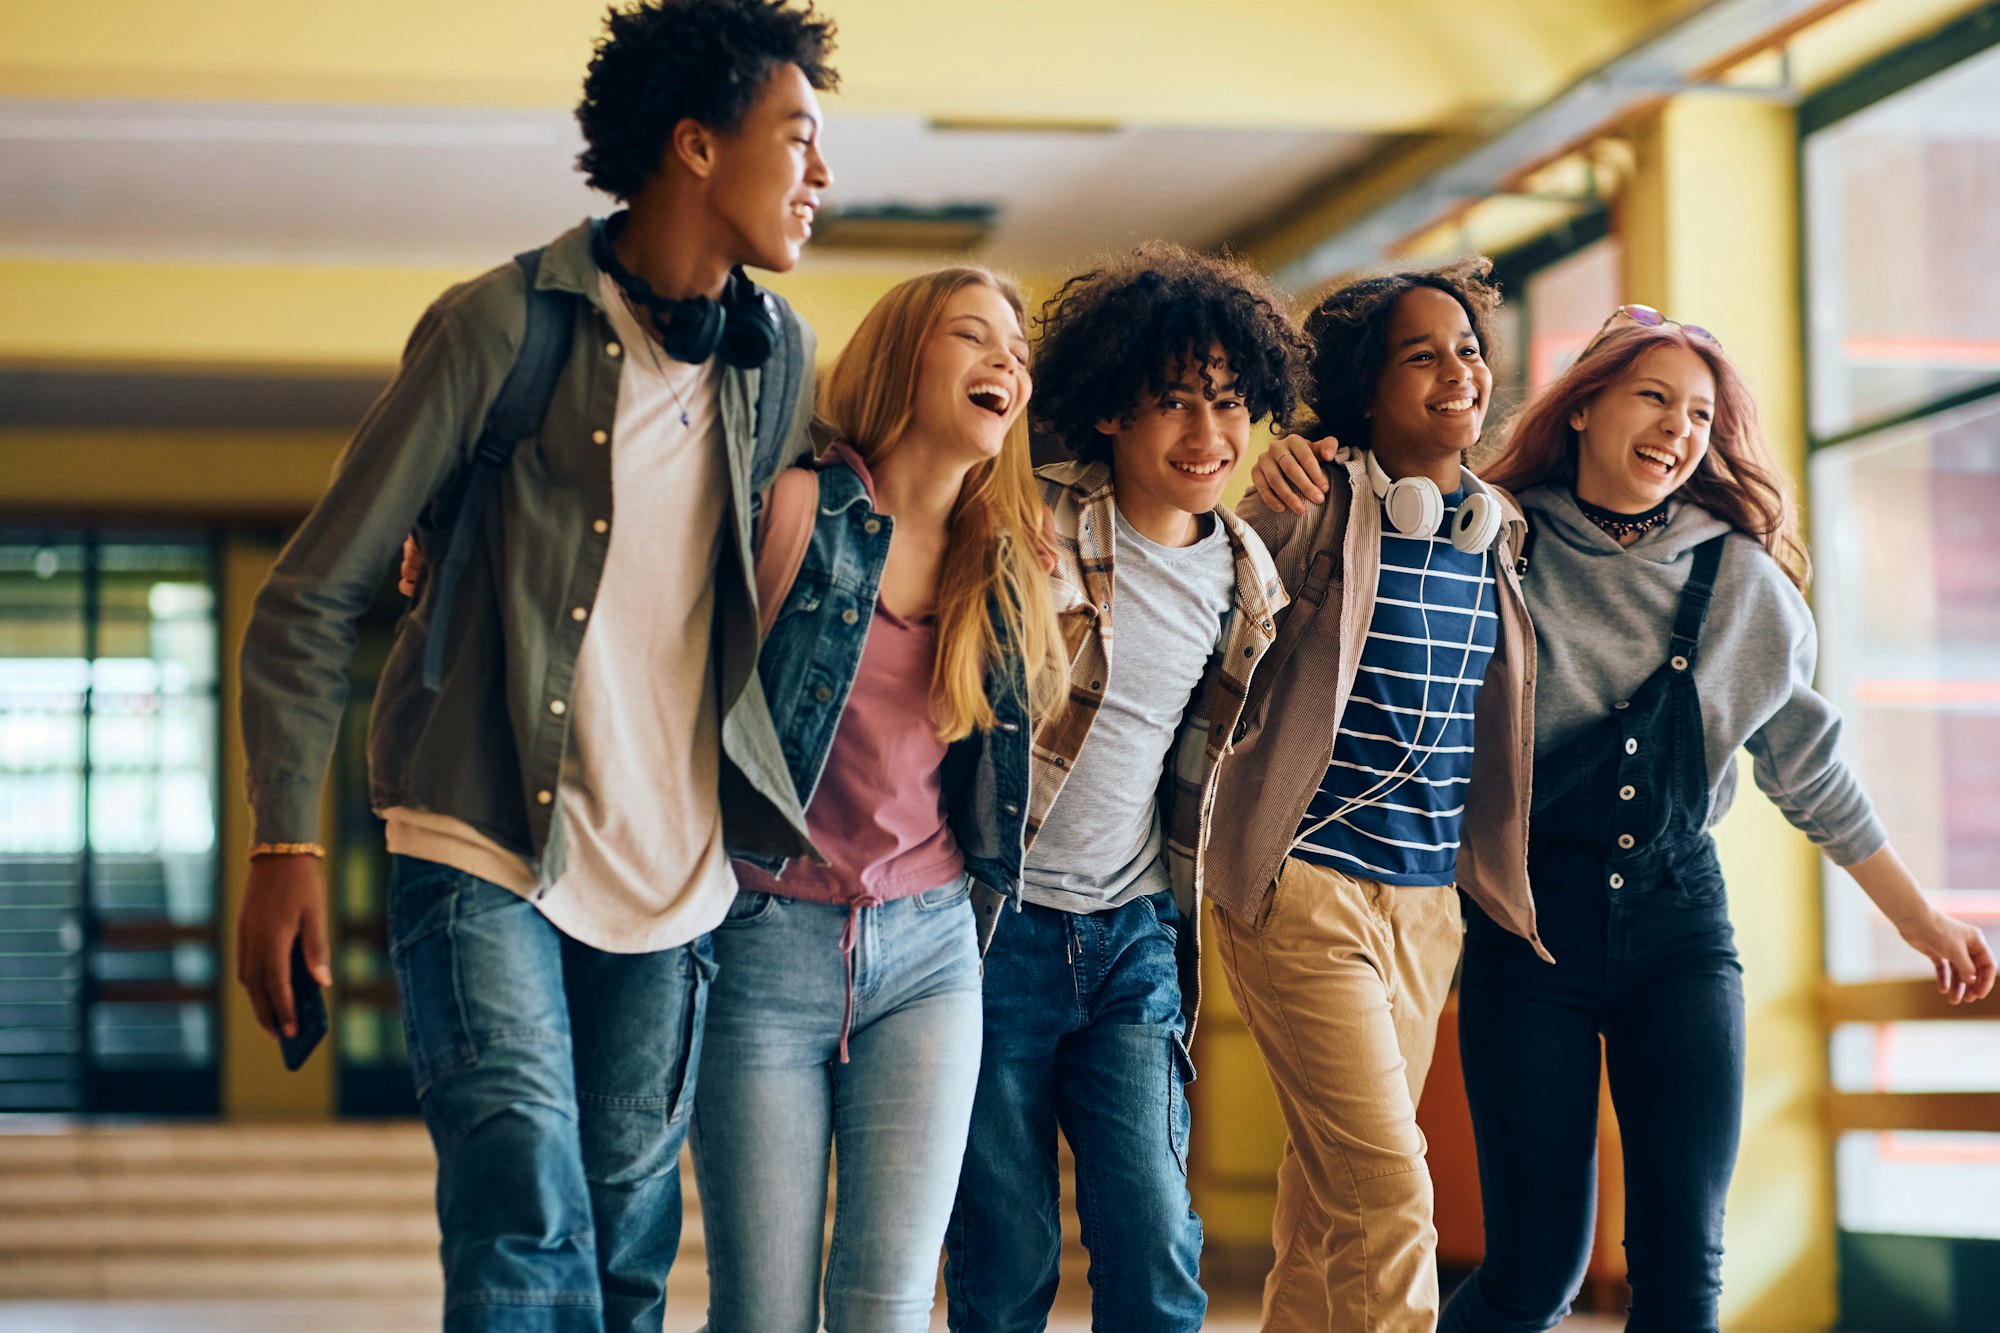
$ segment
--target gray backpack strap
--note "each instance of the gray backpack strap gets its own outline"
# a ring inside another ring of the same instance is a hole
[[[762,369],[756,409],[754,446],[752,458],[752,523],[761,512],[762,495],[782,465],[789,461],[781,456],[792,431],[796,405],[804,374],[803,345],[796,314],[782,298],[767,291],[763,298],[774,305],[779,336]]]
[[[443,559],[437,565],[423,665],[423,685],[434,692],[439,688],[457,592],[483,526],[483,515],[519,443],[539,431],[570,350],[574,328],[574,298],[560,291],[537,289],[536,281],[542,251],[537,248],[514,257],[527,282],[526,320],[521,345],[485,420],[473,452],[473,461],[458,498]]]

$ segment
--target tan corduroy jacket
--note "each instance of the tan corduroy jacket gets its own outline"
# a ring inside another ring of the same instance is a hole
[[[1330,763],[1339,719],[1347,703],[1372,615],[1380,562],[1381,506],[1351,500],[1370,495],[1364,454],[1343,447],[1330,470],[1329,500],[1302,515],[1273,511],[1252,496],[1239,512],[1269,547],[1292,603],[1280,616],[1276,641],[1255,674],[1232,746],[1220,765],[1210,823],[1231,832],[1208,847],[1205,887],[1218,906],[1247,923],[1258,919],[1305,812]],[[1518,578],[1527,522],[1511,496],[1474,480],[1467,484],[1498,499],[1506,516],[1495,556],[1499,640],[1474,709],[1474,755],[1458,859],[1458,883],[1493,920],[1531,941],[1542,956],[1527,870],[1527,839],[1531,796],[1535,641]]]

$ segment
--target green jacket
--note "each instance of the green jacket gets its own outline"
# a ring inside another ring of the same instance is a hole
[[[484,543],[460,583],[441,686],[433,693],[422,686],[422,662],[432,623],[428,584],[399,627],[375,697],[368,742],[373,807],[407,806],[455,817],[535,862],[545,887],[561,875],[565,858],[555,794],[570,745],[569,695],[614,522],[647,519],[615,512],[610,451],[624,355],[604,311],[586,223],[559,237],[544,250],[536,285],[577,294],[573,344],[539,435],[520,443],[484,516]],[[472,448],[523,335],[526,299],[521,270],[510,262],[447,291],[427,310],[408,341],[399,373],[368,413],[335,469],[329,488],[280,556],[257,599],[242,651],[242,717],[256,842],[316,841],[321,789],[344,705],[356,624],[412,530],[434,566],[449,534],[450,496],[470,465]],[[759,684],[750,480],[759,371],[725,368],[719,390],[732,478],[720,557],[713,642],[722,713],[721,805],[730,847],[787,857],[811,853],[805,823]],[[806,368],[783,463],[807,453],[813,389],[811,331],[801,326]]]

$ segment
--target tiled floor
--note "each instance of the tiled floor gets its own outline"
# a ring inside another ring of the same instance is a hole
[[[430,1333],[438,1327],[435,1306],[429,1301],[322,1300],[310,1302],[239,1301],[72,1302],[0,1303],[0,1329],[8,1333],[270,1333]],[[1216,1313],[1206,1324],[1207,1333],[1254,1333],[1256,1321],[1254,1310]],[[1617,1333],[1622,1320],[1575,1315],[1561,1326],[1562,1333]],[[1090,1328],[1086,1310],[1059,1312],[1050,1324],[1050,1333],[1085,1333]],[[669,1311],[665,1333],[695,1333],[701,1321],[697,1310]],[[932,1327],[944,1329],[941,1314]]]

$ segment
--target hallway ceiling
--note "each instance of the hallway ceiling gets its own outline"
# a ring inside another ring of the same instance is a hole
[[[996,224],[979,257],[1029,274],[1151,234],[1208,245],[1263,228],[1303,192],[1441,136],[1474,134],[1544,97],[1702,0],[1500,0],[1443,12],[1373,0],[1237,0],[1227,8],[1185,0],[1019,0],[981,7],[945,0],[835,0],[844,91],[826,99],[834,208],[973,206],[994,209]],[[578,145],[568,110],[603,7],[597,0],[346,0],[335,6],[270,5],[263,0],[206,0],[199,6],[100,0],[90,6],[10,5],[0,17],[0,257],[55,261],[111,257],[203,263],[416,265],[474,263],[545,239],[584,212],[602,210],[569,165]],[[850,262],[832,245],[808,253],[811,269]]]
[[[571,165],[582,144],[568,112],[444,107],[394,108],[285,104],[19,100],[0,101],[0,253],[62,259],[134,258],[233,263],[479,264],[540,242],[609,202],[589,191]],[[823,142],[837,179],[827,199],[830,208],[985,206],[998,218],[982,258],[1031,273],[1158,232],[1195,243],[1213,243],[1285,202],[1301,173],[1319,177],[1349,166],[1376,143],[1375,137],[1320,130],[1128,126],[1092,131],[939,127],[917,118],[830,113]]]

